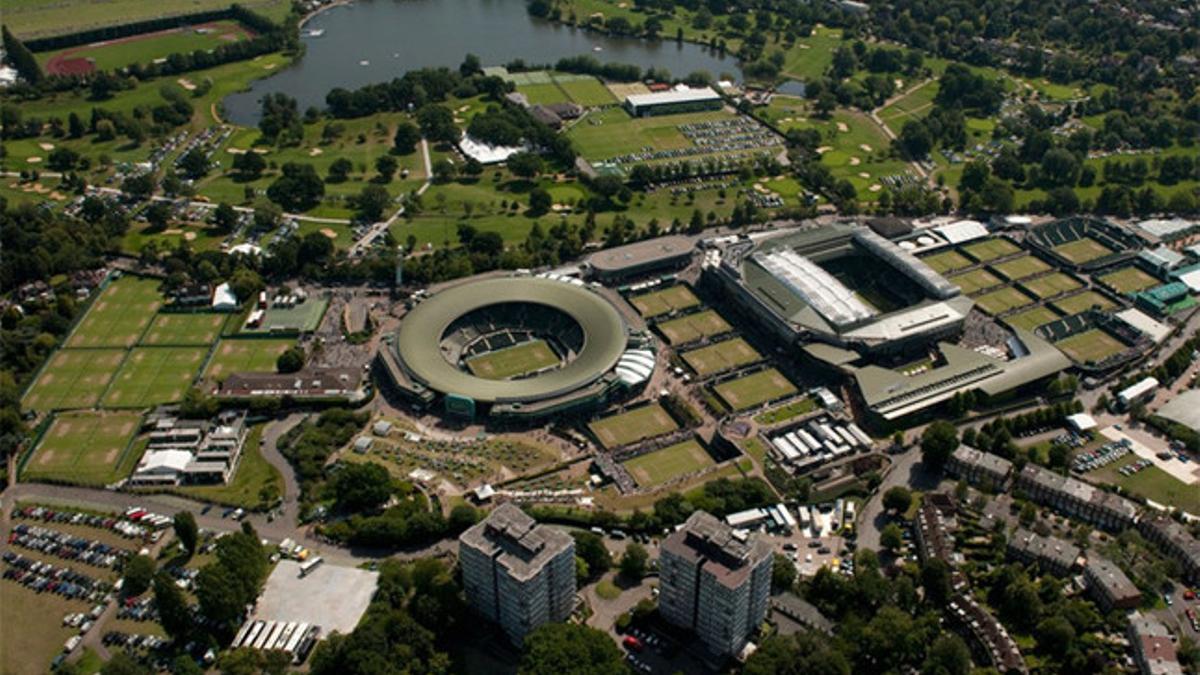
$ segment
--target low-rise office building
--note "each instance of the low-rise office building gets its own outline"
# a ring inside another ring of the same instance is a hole
[[[1101,609],[1106,612],[1115,609],[1135,609],[1140,603],[1143,596],[1137,587],[1114,562],[1094,553],[1089,553],[1084,572],[1088,587]]]
[[[710,514],[698,510],[691,515],[681,528],[665,539],[661,547],[659,608],[663,618],[675,625],[695,632],[705,646],[710,658],[720,660],[740,653],[767,615],[773,556],[770,544],[754,535],[744,535]]]
[[[1012,463],[1004,458],[961,444],[952,454],[946,465],[946,470],[952,475],[971,484],[999,492],[1006,489],[1012,473]]]
[[[576,588],[574,539],[562,531],[537,523],[517,506],[507,503],[496,508],[486,519],[465,531],[459,538],[459,554],[465,594],[469,605],[486,618],[498,624],[514,644],[520,644],[528,633],[545,623],[566,621],[573,611]]]
[[[1116,531],[1133,525],[1137,515],[1137,507],[1132,501],[1102,490],[1085,482],[1059,474],[1031,463],[1026,465],[1017,478],[1016,489],[1023,491],[1031,500],[1055,510],[1067,516],[1080,519],[1107,530]]]
[[[1007,549],[1009,557],[1027,564],[1037,564],[1046,572],[1058,576],[1065,576],[1079,561],[1081,549],[1067,541],[1050,536],[1041,536],[1029,530],[1018,528],[1008,540]]]
[[[239,464],[244,443],[248,434],[245,411],[226,411],[215,420],[181,420],[170,416],[155,419],[149,435],[146,449],[129,479],[132,485],[167,485],[223,483],[229,480]]]

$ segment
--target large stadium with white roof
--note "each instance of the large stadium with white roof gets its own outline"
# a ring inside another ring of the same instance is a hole
[[[420,405],[442,404],[447,414],[472,419],[489,418],[537,421],[552,415],[589,411],[645,386],[653,372],[656,358],[651,343],[634,333],[610,297],[574,278],[547,276],[513,276],[470,280],[439,291],[420,301],[403,319],[389,346],[379,351],[377,366],[393,391]]]
[[[900,353],[960,332],[973,304],[958,288],[913,255],[865,227],[839,225],[814,229],[789,229],[727,242],[720,248],[720,264],[709,269],[743,309],[753,314],[762,326],[788,344],[798,345],[815,341],[858,352],[863,355]]]

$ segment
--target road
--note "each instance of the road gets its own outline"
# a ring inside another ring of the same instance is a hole
[[[882,480],[879,487],[865,502],[858,520],[858,544],[860,548],[880,549],[880,532],[891,520],[886,514],[882,504],[883,495],[892,487],[902,486],[918,490],[929,490],[935,488],[939,481],[939,473],[928,469],[921,460],[921,455],[918,447],[914,446],[903,453],[891,456],[892,464]]]
[[[384,234],[406,211],[403,204],[386,220],[371,225],[355,243],[350,247],[349,254],[352,257],[360,256],[376,239]],[[423,137],[420,143],[424,168],[425,181],[416,191],[416,195],[423,195],[432,183],[432,176],[431,161],[428,142]]]

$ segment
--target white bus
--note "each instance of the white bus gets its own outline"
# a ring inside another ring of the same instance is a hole
[[[317,556],[307,561],[300,566],[300,576],[301,578],[305,577],[323,563],[323,558]]]

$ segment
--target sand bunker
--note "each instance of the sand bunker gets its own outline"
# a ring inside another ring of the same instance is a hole
[[[837,122],[836,125],[837,130],[844,133],[849,131],[848,126],[843,122]]]
[[[337,238],[338,234],[330,228],[324,228],[319,231],[328,238],[333,239]]]
[[[832,146],[821,146],[816,149],[817,154],[823,154],[833,150]]]
[[[189,231],[183,234],[183,238],[187,241],[192,241],[196,239],[197,235],[195,232]]]
[[[859,172],[858,175],[860,177],[866,179],[870,177],[870,174],[866,172]]]
[[[187,78],[178,78],[177,83],[187,91],[193,91],[196,89],[196,85]]]
[[[881,190],[882,186],[878,184],[873,184],[867,189],[871,192],[877,192]]]
[[[861,161],[857,156],[853,156],[849,158],[849,166],[855,166],[860,165]]]
[[[39,143],[38,145],[42,150],[47,151],[53,150],[55,147],[55,145],[51,143]]]
[[[183,233],[182,229],[178,228],[170,228],[163,230],[162,234],[167,235],[178,235]]]
[[[276,66],[276,64],[272,63],[268,64],[266,64],[262,67],[266,70],[273,70]]]
[[[317,156],[323,154],[323,150],[319,148],[312,148],[309,152],[310,157],[311,156]]]
[[[872,147],[870,145],[866,144],[862,144],[858,147],[863,151],[869,153],[873,151]]]
[[[39,156],[32,156],[26,159],[27,163],[33,164],[40,163],[43,159]]]

